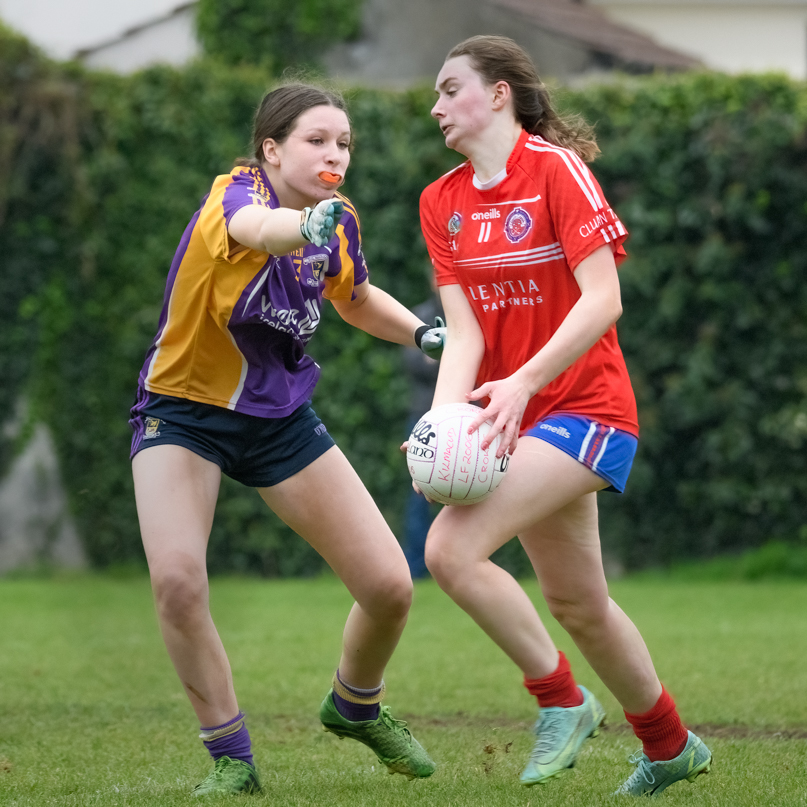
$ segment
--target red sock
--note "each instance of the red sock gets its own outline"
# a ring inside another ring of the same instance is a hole
[[[571,671],[570,665],[563,652],[559,650],[559,664],[554,672],[541,678],[533,679],[524,678],[524,684],[530,693],[536,697],[541,708],[554,707],[572,707],[581,705],[584,699],[581,691],[577,686]]]
[[[631,724],[638,739],[642,741],[644,754],[652,761],[666,761],[674,759],[684,750],[688,737],[688,731],[682,724],[674,702],[666,689],[662,688],[662,693],[655,706],[645,713],[637,715],[625,713],[627,720]]]

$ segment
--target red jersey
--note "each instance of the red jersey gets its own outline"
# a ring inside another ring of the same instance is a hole
[[[582,294],[572,272],[580,262],[600,246],[609,245],[618,264],[626,255],[622,245],[628,233],[608,204],[591,172],[575,153],[524,131],[510,156],[504,174],[486,185],[479,183],[468,161],[425,188],[420,200],[421,224],[439,285],[460,284],[479,322],[485,339],[485,351],[476,384],[506,378],[532,358],[549,340]],[[588,351],[530,400],[522,421],[522,432],[550,413],[565,412],[585,415],[638,436],[636,404],[614,325]]]

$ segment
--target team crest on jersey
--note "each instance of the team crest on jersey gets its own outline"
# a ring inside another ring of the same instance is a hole
[[[458,212],[454,212],[448,222],[448,230],[451,236],[456,236],[460,232],[462,225],[462,216]]]
[[[317,286],[324,281],[326,272],[328,267],[328,256],[320,253],[319,255],[309,256],[304,259],[304,264],[310,266],[313,277],[308,279],[308,285]]]
[[[160,419],[152,417],[146,417],[144,421],[145,427],[144,439],[153,439],[160,436],[159,428],[161,421]]]
[[[508,239],[511,243],[517,243],[523,239],[529,232],[532,226],[532,220],[527,211],[520,207],[515,207],[508,215],[505,221],[504,226],[505,233]]]

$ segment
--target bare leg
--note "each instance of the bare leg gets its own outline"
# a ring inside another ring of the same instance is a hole
[[[279,484],[259,491],[270,508],[286,523],[315,548],[345,584],[356,601],[349,614],[344,632],[342,654],[339,664],[340,673],[345,681],[359,688],[372,688],[380,684],[386,666],[399,640],[407,619],[412,597],[412,584],[404,554],[367,490],[340,450],[334,447],[297,474]]]
[[[205,726],[221,725],[234,717],[239,711],[233,687],[229,662],[209,611],[209,595],[205,556],[220,482],[220,468],[181,446],[159,445],[142,450],[133,458],[133,472],[139,521],[150,572],[160,626],[169,654],[201,724]]]
[[[539,575],[545,596],[551,609],[625,708],[641,711],[651,708],[662,691],[641,637],[625,615],[608,598],[600,555],[594,493],[607,484],[570,456],[543,441],[528,437],[521,439],[507,475],[496,494],[481,504],[464,508],[444,508],[433,525],[426,547],[427,566],[440,585],[490,636],[529,678],[540,678],[554,671],[558,653],[526,594],[511,576],[489,561],[489,555],[514,535],[519,535]],[[555,543],[548,544],[542,539],[544,522],[550,532],[565,523],[566,527]]]
[[[514,578],[489,560],[491,554],[514,536],[576,498],[602,486],[602,482],[584,467],[573,461],[571,470],[561,460],[570,458],[555,449],[558,456],[544,451],[545,443],[534,438],[522,438],[512,458],[507,476],[494,496],[476,506],[443,508],[432,526],[426,545],[426,562],[432,575],[453,600],[465,610],[517,665],[528,678],[540,678],[554,671],[558,663],[557,651],[529,598]]]
[[[551,612],[569,634],[598,675],[626,711],[637,714],[645,712],[652,708],[661,694],[661,686],[645,643],[632,622],[609,596],[602,565],[597,518],[596,493],[590,493],[571,503],[519,536],[532,562]]]

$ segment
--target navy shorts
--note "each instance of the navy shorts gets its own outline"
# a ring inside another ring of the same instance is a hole
[[[604,490],[623,493],[632,465],[638,443],[638,438],[628,432],[602,424],[585,416],[569,414],[549,415],[522,435],[538,438],[555,446],[585,465],[611,485]]]
[[[333,446],[334,441],[307,401],[288,416],[280,418],[263,418],[193,401],[140,391],[138,400],[132,409],[130,423],[134,432],[130,457],[151,446],[169,444],[182,446],[218,465],[226,475],[249,487],[267,487],[275,485],[302,470]]]

